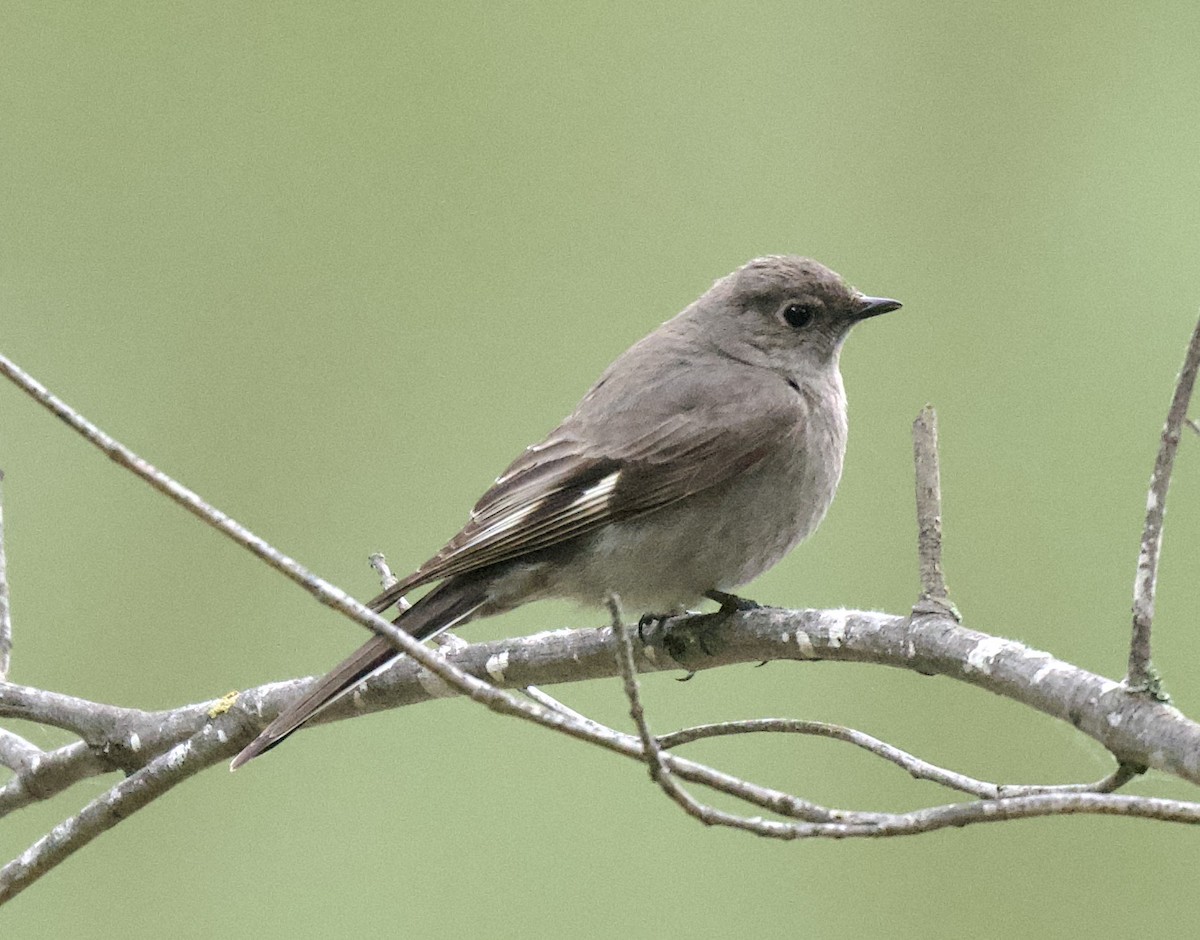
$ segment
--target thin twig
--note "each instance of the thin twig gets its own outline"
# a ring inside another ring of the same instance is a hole
[[[697,726],[664,735],[659,740],[664,749],[676,747],[702,739],[752,733],[785,733],[818,736],[852,744],[901,767],[915,778],[932,781],[954,790],[985,798],[995,798],[998,794],[996,786],[934,765],[863,732],[843,726],[823,722],[794,719],[754,719]]]
[[[918,535],[918,554],[921,590],[919,606],[922,612],[949,612],[957,618],[957,613],[949,603],[942,563],[942,528],[940,475],[938,449],[937,416],[935,409],[927,404],[918,415],[912,426]]]
[[[1194,419],[1189,418],[1185,420],[1185,425],[1200,436],[1200,422]]]
[[[630,713],[639,737],[651,779],[671,791],[664,778],[670,774],[663,763],[659,746],[649,729],[640,699],[633,653],[632,643],[624,623],[620,597],[614,593],[608,596],[606,601],[611,617],[611,623],[616,641],[618,663],[630,709]]]
[[[1119,763],[1113,771],[1100,779],[1090,783],[1047,785],[998,785],[998,797],[1027,796],[1050,794],[1093,793],[1105,794],[1114,792],[1145,772],[1145,768],[1123,763]]]
[[[391,588],[398,580],[391,570],[384,554],[380,552],[376,552],[371,554],[368,559],[369,564],[377,573],[380,580],[381,588],[385,591]]]
[[[1165,696],[1151,664],[1151,630],[1154,614],[1158,562],[1161,550],[1165,507],[1175,457],[1200,363],[1200,320],[1198,320],[1191,337],[1162,432],[1147,499],[1147,510],[1136,570],[1132,611],[1132,635],[1126,682],[1131,689],[1148,692],[1157,697]]]
[[[644,757],[651,778],[669,798],[690,815],[707,824],[723,823],[738,827],[743,818],[721,812],[696,800],[674,779],[657,740],[650,731],[641,702],[631,641],[624,623],[620,600],[616,594],[610,594],[607,599],[613,632],[617,642],[617,657],[625,691]]]
[[[12,626],[5,546],[3,508],[3,488],[4,472],[0,469],[0,682],[7,681],[9,671],[12,645]]]
[[[561,714],[521,700],[451,666],[444,658],[357,601],[344,591],[309,570],[160,470],[100,429],[6,357],[0,355],[0,373],[117,463],[302,587],[320,602],[388,640],[399,650],[444,681],[453,689],[500,712],[517,716],[573,734],[589,735],[591,730]]]
[[[546,707],[564,714],[576,720],[590,725],[596,728],[609,732],[613,730],[604,725],[573,709],[558,699],[550,695],[535,685],[530,685],[520,688],[521,692],[534,701]]]
[[[370,555],[368,560],[371,567],[376,571],[379,576],[382,590],[387,591],[399,580],[392,572],[384,554],[379,551]],[[402,612],[408,609],[412,606],[405,596],[401,596],[395,601],[395,606]]]
[[[1111,774],[1093,783],[1058,785],[1008,785],[986,782],[933,764],[863,732],[843,726],[824,722],[792,719],[755,719],[697,726],[660,736],[657,742],[665,750],[706,738],[752,733],[786,733],[818,736],[852,744],[900,767],[917,779],[927,780],[957,791],[967,793],[983,799],[1051,793],[1112,792],[1137,775],[1139,770],[1121,765]]]

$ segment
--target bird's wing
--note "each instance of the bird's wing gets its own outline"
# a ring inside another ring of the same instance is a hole
[[[514,559],[552,546],[620,519],[647,513],[721,483],[753,467],[800,430],[806,409],[802,399],[778,375],[770,377],[770,394],[753,396],[756,408],[748,414],[742,388],[714,388],[693,380],[678,383],[646,408],[626,408],[615,412],[582,406],[541,444],[528,448],[478,501],[466,526],[416,572],[376,598],[372,605],[381,610],[413,587]]]

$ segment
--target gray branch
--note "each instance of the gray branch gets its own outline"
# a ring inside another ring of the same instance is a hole
[[[912,618],[860,611],[793,611],[766,608],[731,615],[716,637],[725,647],[708,659],[686,665],[699,670],[772,659],[868,662],[946,675],[1001,694],[1071,722],[1111,750],[1123,764],[1151,766],[1199,783],[1200,728],[1173,708],[1021,644],[964,629],[950,619]],[[126,724],[112,740],[64,748],[47,756],[56,773],[73,781],[120,766],[131,774],[0,870],[1,904],[97,836],[187,778],[232,756],[314,677],[258,687],[229,700],[219,699],[165,712],[114,711]],[[717,789],[802,823],[757,820],[751,832],[776,838],[894,836],[983,822],[1058,814],[1097,813],[1200,824],[1200,803],[1094,792],[1029,792],[966,804],[952,804],[899,814],[834,810],[730,776],[661,750],[658,757],[673,777]],[[617,643],[611,627],[547,632],[517,640],[472,645],[449,653],[446,665],[477,678],[488,676],[500,689],[617,676]],[[318,720],[328,722],[460,693],[407,658],[370,681],[362,692],[341,700]],[[644,760],[641,739],[589,722],[586,728],[571,727],[562,716],[551,713],[545,723],[631,759]],[[44,702],[48,714],[61,714],[64,697],[16,686],[0,686],[0,716],[35,716]],[[661,632],[679,626],[678,618],[667,621],[633,651],[639,673],[677,669],[660,647]],[[0,805],[9,810],[62,789],[62,779],[42,771],[37,795],[21,797],[15,786],[29,788],[32,780],[20,776],[0,791]],[[701,806],[702,821],[746,829],[735,816]],[[104,707],[83,703],[83,710],[102,715]]]
[[[6,681],[9,672],[12,643],[12,623],[5,548],[3,506],[3,487],[4,473],[0,468],[0,682]]]
[[[719,647],[678,664],[662,649],[661,636],[678,625],[677,617],[648,632],[645,643],[634,644],[639,673],[685,669],[700,671],[762,661],[827,661],[869,663],[951,678],[1019,702],[1072,724],[1129,766],[1153,768],[1200,784],[1200,726],[1172,707],[1139,694],[1115,680],[1094,674],[1022,643],[964,628],[949,617],[913,617],[866,611],[759,609],[732,614],[706,641]],[[0,685],[0,718],[17,717],[85,731],[90,745],[83,750],[104,757],[94,768],[133,770],[209,725],[224,737],[224,752],[234,754],[291,701],[318,680],[310,677],[262,685],[242,692],[231,705],[219,699],[158,712],[113,707],[14,684]],[[616,647],[611,627],[546,632],[518,639],[475,644],[443,652],[445,664],[497,690],[551,685],[617,676]],[[423,666],[405,657],[317,716],[314,725],[463,694]],[[78,720],[66,720],[73,709]]]
[[[1130,687],[1166,699],[1159,680],[1151,665],[1151,628],[1154,615],[1158,565],[1161,550],[1166,501],[1175,458],[1200,364],[1200,320],[1198,320],[1191,336],[1163,428],[1149,489],[1144,527],[1137,563],[1132,611],[1132,635],[1128,666],[1127,681]]]
[[[918,526],[918,555],[921,590],[920,601],[924,608],[936,612],[937,608],[928,605],[948,605],[947,590],[942,564],[942,531],[940,470],[938,452],[937,416],[932,405],[926,405],[913,423],[916,510]]]

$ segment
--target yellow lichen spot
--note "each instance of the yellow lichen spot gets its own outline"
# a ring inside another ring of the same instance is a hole
[[[228,711],[234,704],[239,696],[239,692],[235,690],[227,693],[213,704],[208,711],[208,718],[214,719]]]

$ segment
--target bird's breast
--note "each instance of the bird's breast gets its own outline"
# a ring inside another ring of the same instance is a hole
[[[830,506],[841,475],[847,436],[844,395],[840,380],[825,387],[797,392],[802,398],[794,424],[771,451],[753,467],[707,489],[645,515],[612,523],[572,545],[573,564],[564,566],[564,577],[552,592],[592,603],[601,602],[610,590],[620,594],[629,609],[659,612],[691,606],[708,590],[732,590],[768,570],[818,526]]]

